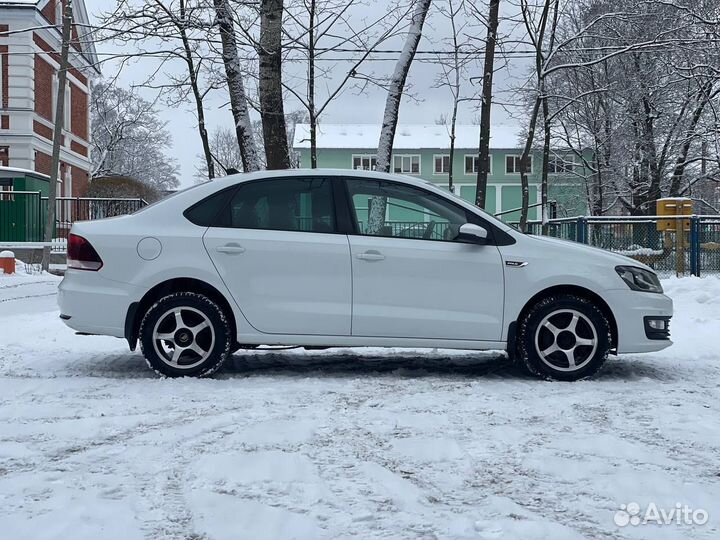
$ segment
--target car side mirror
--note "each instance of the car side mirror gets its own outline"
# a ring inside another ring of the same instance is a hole
[[[462,224],[459,229],[458,240],[478,244],[484,244],[487,242],[488,232],[484,227],[470,223]]]

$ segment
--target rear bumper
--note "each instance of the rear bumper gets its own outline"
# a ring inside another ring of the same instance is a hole
[[[63,322],[69,327],[81,333],[105,335],[120,337],[124,337],[126,315],[130,304],[136,300],[136,296],[140,293],[139,289],[130,285],[103,278],[101,273],[78,270],[68,269],[58,289],[58,304]]]
[[[627,289],[605,291],[604,296],[616,319],[618,331],[618,353],[638,353],[659,351],[672,345],[672,341],[668,339],[659,339],[655,336],[648,337],[646,330],[646,318],[652,318],[669,319],[673,314],[673,300],[663,294],[638,292]]]

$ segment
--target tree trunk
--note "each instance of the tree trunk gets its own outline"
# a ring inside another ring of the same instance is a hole
[[[310,141],[311,147],[310,151],[311,157],[311,169],[317,168],[317,116],[315,102],[315,24],[316,0],[310,0],[309,11],[309,32],[308,37],[309,41],[308,58],[308,104],[310,127]]]
[[[199,87],[193,54],[187,34],[186,27],[187,22],[186,15],[186,7],[185,0],[180,0],[180,13],[181,19],[178,23],[178,28],[183,44],[185,55],[185,61],[187,65],[190,83],[193,94],[198,120],[198,129],[202,144],[208,172],[208,177],[211,181],[215,176],[215,169],[205,121],[203,95]]]
[[[543,158],[541,180],[541,219],[542,235],[547,235],[549,226],[547,213],[548,209],[548,180],[551,136],[550,129],[550,117],[548,99],[544,94],[542,101],[544,138],[542,154]]]
[[[455,153],[456,131],[456,127],[458,103],[456,101],[454,105],[451,123],[450,143],[449,154],[448,183],[448,188],[451,193],[455,193],[454,180],[453,176],[454,174],[454,157]]]
[[[234,118],[236,134],[244,171],[249,172],[260,170],[260,162],[248,108],[247,98],[241,71],[237,48],[233,17],[227,0],[214,0],[214,4],[221,37],[224,63],[232,113]]]
[[[63,134],[65,111],[65,95],[69,65],[69,51],[71,36],[71,30],[73,14],[72,0],[66,0],[63,16],[62,39],[56,103],[56,107],[54,123],[52,155],[47,212],[44,235],[44,241],[48,243],[52,242],[55,228],[56,216],[56,201],[60,160],[60,153]],[[43,247],[42,271],[49,271],[51,248],[49,244]]]
[[[262,0],[260,4],[260,14],[261,22],[258,54],[259,58],[259,98],[266,158],[267,169],[286,169],[291,167],[283,102],[282,85],[282,34],[283,0]]]
[[[710,81],[702,88],[698,94],[698,102],[691,118],[690,124],[686,131],[685,138],[680,153],[677,158],[670,184],[669,193],[669,197],[678,197],[680,194],[682,182],[687,164],[687,159],[691,145],[695,136],[695,131],[700,120],[705,107],[710,99],[710,93],[714,81]]]
[[[399,115],[399,109],[408,73],[411,66],[421,38],[423,26],[432,0],[416,0],[416,2],[406,40],[400,56],[397,61],[388,89],[381,133],[379,140],[377,156],[377,170],[383,172],[390,172],[393,143]],[[381,197],[373,197],[370,202],[367,230],[370,234],[377,233],[385,223],[386,199]]]
[[[550,126],[551,121],[549,107],[548,98],[546,94],[546,78],[544,75],[540,80],[540,87],[542,94],[543,127],[544,131],[543,156],[541,183],[541,220],[542,234],[547,236],[548,230],[548,220],[547,216],[548,206],[548,179],[551,137]],[[553,18],[549,43],[549,51],[553,52],[558,18],[559,0],[554,0],[553,9]]]
[[[644,154],[647,158],[649,168],[650,178],[647,195],[645,202],[655,201],[661,197],[660,174],[660,169],[658,164],[654,130],[654,118],[655,114],[649,102],[649,99],[645,96],[642,101],[643,101],[644,120],[643,125],[643,136]],[[651,208],[647,203],[644,208],[646,214],[654,214],[656,208]]]
[[[454,82],[452,87],[453,101],[453,105],[451,118],[450,137],[448,180],[448,188],[451,193],[455,192],[454,181],[454,163],[457,119],[461,85],[460,74],[461,67],[459,57],[460,46],[458,42],[458,34],[455,19],[457,13],[454,8],[452,0],[450,0],[449,5],[450,21],[452,29],[453,49],[453,60]]]
[[[485,209],[488,177],[490,173],[490,166],[489,145],[491,116],[494,61],[499,15],[499,0],[490,0],[489,9],[487,38],[486,38],[480,122],[480,133],[478,159],[477,185],[475,205]]]
[[[519,227],[522,232],[526,232],[527,227],[529,204],[529,185],[528,170],[531,157],[530,156],[534,139],[537,121],[538,116],[542,99],[542,89],[535,100],[529,124],[528,136],[523,151],[520,162],[521,189],[522,193],[521,212]]]

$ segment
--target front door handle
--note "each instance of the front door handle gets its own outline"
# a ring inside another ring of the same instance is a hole
[[[385,259],[385,256],[376,250],[370,250],[363,253],[358,254],[357,257],[358,259],[368,261],[380,261]]]
[[[238,254],[242,253],[246,251],[246,249],[238,244],[225,244],[227,245],[220,246],[216,248],[217,252],[228,254]]]

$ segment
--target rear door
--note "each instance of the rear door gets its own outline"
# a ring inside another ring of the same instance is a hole
[[[346,235],[337,233],[337,228],[332,180],[327,178],[301,176],[293,178],[266,179],[241,184],[217,222],[217,226],[209,228],[204,237],[205,246],[214,264],[238,306],[252,326],[261,332],[275,334],[351,335],[351,273],[349,243]]]

